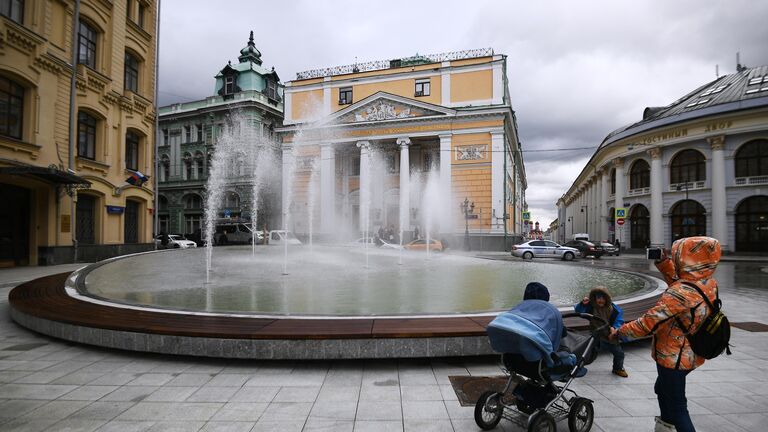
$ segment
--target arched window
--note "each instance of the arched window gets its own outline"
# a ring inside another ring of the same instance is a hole
[[[631,248],[644,248],[650,246],[650,215],[648,210],[643,204],[638,204],[631,209],[629,218],[631,225],[630,232]]]
[[[676,184],[701,181],[706,180],[705,167],[705,158],[699,151],[690,149],[681,152],[676,155],[671,162],[670,167],[670,184]]]
[[[168,155],[164,154],[161,156],[160,167],[160,181],[168,181],[170,176],[170,161]]]
[[[641,159],[635,162],[632,166],[630,170],[630,190],[642,189],[650,187],[650,166],[645,160]]]
[[[84,64],[92,69],[96,69],[97,39],[98,33],[94,28],[82,20],[79,23],[78,46],[78,63]]]
[[[615,169],[611,169],[610,174],[610,195],[615,195],[616,189],[616,171]]]
[[[674,205],[670,213],[672,229],[672,242],[681,238],[695,236],[706,236],[706,218],[704,206],[693,200],[683,200]]]
[[[184,180],[191,180],[193,175],[192,158],[191,154],[187,153],[186,152],[183,156],[184,170]]]
[[[197,179],[202,179],[204,176],[203,166],[204,164],[204,158],[203,154],[199,151],[195,153],[194,160],[194,165]]]
[[[86,112],[80,111],[78,114],[78,150],[78,156],[92,160],[96,158],[96,151],[97,137],[96,128],[98,122],[96,118]]]
[[[225,193],[224,202],[224,208],[229,209],[239,209],[240,205],[240,198],[238,194],[230,191]]]
[[[124,58],[124,89],[137,93],[138,93],[139,83],[139,59],[126,50]]]
[[[160,195],[158,198],[158,210],[159,212],[168,211],[168,200],[164,195]]]
[[[24,96],[24,87],[14,81],[4,77],[0,76],[0,135],[18,139],[22,139],[23,128]]]
[[[138,171],[139,163],[139,148],[140,138],[138,134],[130,130],[126,132],[125,159],[126,168],[134,171]]]
[[[202,199],[200,195],[194,194],[187,194],[184,199],[184,210],[196,210],[202,208]]]
[[[768,196],[754,196],[746,199],[739,204],[736,208],[736,252],[768,252]]]
[[[737,178],[761,176],[768,176],[768,140],[762,139],[758,139],[745,144],[739,148],[735,156],[735,175]]]

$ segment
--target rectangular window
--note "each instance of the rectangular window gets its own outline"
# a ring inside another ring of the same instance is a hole
[[[145,11],[146,7],[143,3],[139,2],[138,9],[137,19],[137,23],[139,27],[144,28]]]
[[[354,157],[351,159],[350,174],[352,176],[359,176],[360,174],[360,157]]]
[[[0,76],[0,135],[6,136],[18,139],[22,139],[23,109],[24,88],[15,82]]]
[[[191,126],[187,126],[184,126],[184,142],[186,143],[190,143],[191,141]]]
[[[127,52],[125,54],[124,88],[138,94],[139,65],[139,61],[134,56]]]
[[[230,76],[226,77],[225,78],[225,94],[233,94],[235,85],[234,84],[234,77]]]
[[[97,121],[95,118],[84,112],[78,112],[78,156],[89,159],[95,159],[96,135],[96,129]]]
[[[415,97],[427,96],[431,95],[430,94],[430,79],[424,80],[417,80],[415,84]]]
[[[23,22],[23,18],[24,0],[0,0],[0,14],[20,24],[24,23]]]
[[[203,140],[203,128],[202,124],[197,124],[196,126],[197,142],[202,142]]]
[[[138,171],[139,161],[139,136],[133,132],[129,131],[126,135],[126,155],[125,153],[126,168],[134,171]]]
[[[277,93],[277,87],[275,81],[271,80],[267,80],[267,97],[270,99],[274,100],[278,100]]]
[[[343,88],[339,90],[339,103],[340,105],[351,104],[352,102],[352,89],[353,88],[349,87],[347,88]]]
[[[169,132],[167,129],[163,129],[162,131],[163,135],[163,145],[166,146],[169,144]]]
[[[126,17],[127,19],[131,19],[132,17],[133,1],[131,0],[127,0],[126,9]]]
[[[80,20],[80,23],[78,41],[78,63],[84,64],[89,67],[95,69],[96,67],[96,54],[97,32],[87,24]]]

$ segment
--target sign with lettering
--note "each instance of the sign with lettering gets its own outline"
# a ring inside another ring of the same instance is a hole
[[[62,214],[61,217],[60,226],[61,224],[61,232],[64,233],[69,233],[71,230],[71,216],[67,214]]]
[[[123,214],[125,208],[120,206],[115,206],[107,205],[106,208],[108,214]]]

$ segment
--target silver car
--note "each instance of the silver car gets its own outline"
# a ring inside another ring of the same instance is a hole
[[[525,259],[532,259],[535,257],[546,257],[559,258],[568,261],[572,260],[579,255],[579,250],[571,247],[562,246],[554,242],[546,240],[532,240],[527,242],[512,246],[512,255],[518,257]]]

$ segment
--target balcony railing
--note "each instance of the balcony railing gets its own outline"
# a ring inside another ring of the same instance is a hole
[[[705,181],[695,181],[697,182],[679,183],[671,183],[669,186],[669,191],[679,191],[703,189],[705,186]]]
[[[628,191],[628,196],[634,196],[645,195],[650,194],[650,187],[644,187],[646,188],[642,188],[632,189]]]
[[[768,176],[753,176],[751,177],[739,177],[735,179],[735,185],[739,186],[752,185],[759,185],[768,184]]]

